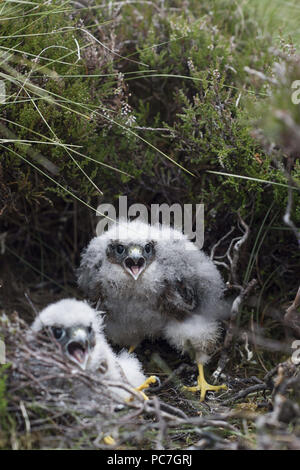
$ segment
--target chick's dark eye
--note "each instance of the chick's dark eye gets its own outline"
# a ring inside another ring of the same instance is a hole
[[[145,244],[145,252],[148,254],[152,252],[152,246],[151,244],[147,244],[146,246]]]
[[[57,327],[53,327],[52,330],[53,336],[54,334],[55,339],[57,339],[57,340],[62,338],[64,332],[62,328]]]
[[[122,254],[123,253],[125,249],[123,245],[117,245],[116,250],[118,254]]]

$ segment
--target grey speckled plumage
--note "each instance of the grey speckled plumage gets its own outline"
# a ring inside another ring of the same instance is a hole
[[[153,227],[138,220],[130,223],[120,222],[98,237],[93,238],[82,254],[80,266],[78,270],[78,284],[92,301],[101,301],[101,307],[106,311],[105,330],[108,337],[115,343],[121,346],[137,345],[145,338],[164,338],[181,352],[193,349],[198,362],[205,363],[214,347],[219,335],[218,319],[224,314],[225,307],[222,299],[224,286],[221,276],[213,262],[200,250],[182,234],[170,228]]]

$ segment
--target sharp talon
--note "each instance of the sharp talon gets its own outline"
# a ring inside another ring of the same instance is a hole
[[[142,391],[148,388],[151,384],[156,383],[157,379],[157,377],[155,376],[149,376],[145,381],[145,382],[138,387],[134,388],[135,391],[140,393],[144,399],[145,401],[149,399],[145,393]],[[133,400],[133,397],[130,397],[125,400],[128,402],[129,402]]]
[[[113,437],[108,435],[109,436],[105,436],[103,439],[104,443],[108,445],[116,445],[116,443]]]
[[[151,384],[156,383],[157,379],[156,376],[152,375],[153,376],[148,377],[144,383],[138,387],[137,388],[138,391],[141,391],[148,388]]]
[[[130,354],[133,353],[137,346],[135,345],[131,345],[133,346],[130,346],[128,351]]]
[[[225,384],[217,386],[215,385],[211,385],[206,382],[204,375],[203,366],[202,364],[198,364],[199,374],[199,375],[197,379],[197,386],[190,387],[184,386],[184,389],[191,392],[196,393],[194,392],[200,391],[200,402],[202,402],[205,400],[206,392],[208,391],[212,391],[227,390],[227,386]]]

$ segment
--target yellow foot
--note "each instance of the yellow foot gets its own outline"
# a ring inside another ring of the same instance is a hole
[[[189,391],[191,392],[195,392],[200,391],[200,402],[203,402],[207,391],[212,391],[227,390],[227,386],[225,384],[217,386],[208,384],[205,379],[204,375],[203,364],[198,364],[199,375],[197,379],[197,386],[191,387],[189,387],[185,386],[184,389]]]
[[[116,445],[116,443],[113,437],[108,435],[109,436],[105,436],[103,439],[104,443],[108,445]]]
[[[145,393],[142,391],[144,390],[148,388],[149,388],[150,384],[156,383],[157,379],[155,376],[151,376],[145,380],[145,382],[138,387],[134,388],[134,390],[140,393],[144,399],[144,400],[148,400],[149,399]],[[128,401],[132,401],[133,400],[133,396],[126,400]]]

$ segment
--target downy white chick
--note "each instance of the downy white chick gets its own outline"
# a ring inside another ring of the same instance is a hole
[[[102,312],[97,312],[85,302],[72,299],[64,299],[49,305],[40,312],[31,327],[31,335],[37,334],[45,331],[52,335],[65,357],[81,369],[88,370],[95,373],[100,374],[105,381],[114,382],[120,382],[141,390],[146,387],[141,386],[146,380],[140,363],[137,358],[124,351],[117,355],[113,352],[106,339],[103,332],[103,319]],[[124,398],[131,396],[127,391],[113,386],[113,392]]]
[[[218,319],[224,315],[224,304],[222,299],[224,286],[221,276],[214,263],[183,234],[171,228],[162,226],[152,226],[138,220],[131,222],[118,222],[100,236],[93,238],[82,254],[80,266],[78,270],[78,284],[92,301],[101,303],[102,308],[106,311],[105,324],[105,331],[110,340],[121,346],[127,346],[132,350],[145,338],[164,338],[181,352],[193,350],[199,369],[198,386],[189,388],[190,391],[200,391],[200,397],[203,401],[207,390],[225,389],[226,385],[216,386],[209,385],[204,378],[203,366],[209,359],[215,347],[219,334]]]

